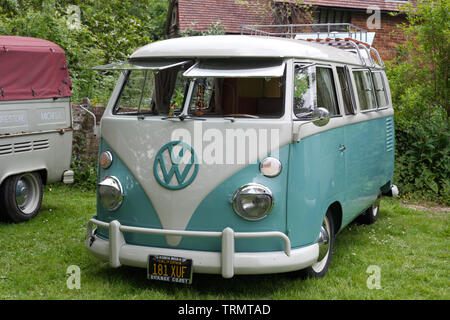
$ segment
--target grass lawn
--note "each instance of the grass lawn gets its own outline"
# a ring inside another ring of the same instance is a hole
[[[224,279],[219,275],[194,274],[193,285],[171,284],[146,280],[146,270],[127,267],[114,269],[90,255],[84,245],[87,221],[94,214],[96,201],[95,193],[83,192],[72,187],[60,185],[46,188],[41,212],[34,220],[21,224],[10,224],[0,223],[0,299],[445,299],[449,299],[450,273],[449,259],[450,236],[450,211],[415,210],[404,207],[399,200],[383,197],[379,219],[373,226],[348,225],[337,237],[333,258],[328,273],[324,278],[303,280],[294,273],[251,276],[236,276],[231,279]],[[81,289],[68,290],[66,270],[72,264],[81,268]],[[367,289],[367,279],[371,275],[365,271],[373,264],[380,268],[380,289]]]

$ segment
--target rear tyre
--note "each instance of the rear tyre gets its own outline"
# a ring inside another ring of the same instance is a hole
[[[324,276],[327,272],[332,257],[332,253],[334,246],[335,235],[334,232],[334,224],[332,214],[330,210],[328,210],[321,227],[318,243],[319,245],[319,256],[317,262],[302,271],[303,276],[309,278],[320,278]]]
[[[29,172],[9,177],[5,180],[0,188],[0,205],[3,212],[3,215],[6,219],[16,223],[27,221],[31,219],[37,215],[41,206],[43,193],[43,189],[41,176],[37,173],[33,172]]]
[[[368,225],[370,225],[376,222],[378,218],[381,199],[381,191],[373,204],[367,209],[366,209],[364,213],[358,217],[357,222],[361,224]]]

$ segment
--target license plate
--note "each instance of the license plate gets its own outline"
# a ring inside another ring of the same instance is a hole
[[[192,283],[192,259],[188,259],[180,257],[167,256],[157,255],[151,255],[148,257],[147,274],[147,278],[151,280],[155,280],[188,284]]]

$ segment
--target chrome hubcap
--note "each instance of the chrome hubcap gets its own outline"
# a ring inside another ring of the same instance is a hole
[[[379,195],[374,203],[372,207],[372,214],[375,218],[378,214],[378,213],[380,205],[381,199],[381,195]]]
[[[17,183],[16,188],[16,204],[20,207],[18,208],[23,209],[27,201],[29,194],[29,188],[24,179],[20,179]]]
[[[327,229],[322,224],[318,242],[319,246],[319,254],[318,261],[320,261],[325,257],[329,250],[329,235]]]
[[[330,250],[330,237],[331,231],[329,222],[327,217],[325,217],[323,224],[322,224],[319,236],[318,245],[319,243],[319,254],[317,262],[313,265],[312,266],[313,270],[317,272],[318,272],[322,271],[326,264]]]
[[[374,207],[372,211],[373,216],[376,217],[378,213],[379,207]]]
[[[15,190],[15,200],[16,204],[23,214],[32,214],[38,206],[39,200],[39,184],[34,175],[28,173],[23,175],[18,179]]]

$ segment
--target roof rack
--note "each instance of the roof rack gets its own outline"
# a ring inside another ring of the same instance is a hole
[[[384,68],[385,65],[377,50],[368,43],[370,36],[367,30],[348,23],[328,23],[326,24],[299,24],[277,25],[245,25],[241,26],[241,34],[261,36],[268,36],[283,37],[302,40],[328,45],[357,54],[363,66],[371,68],[377,68],[376,63],[372,56],[373,55],[377,60],[379,67]]]

